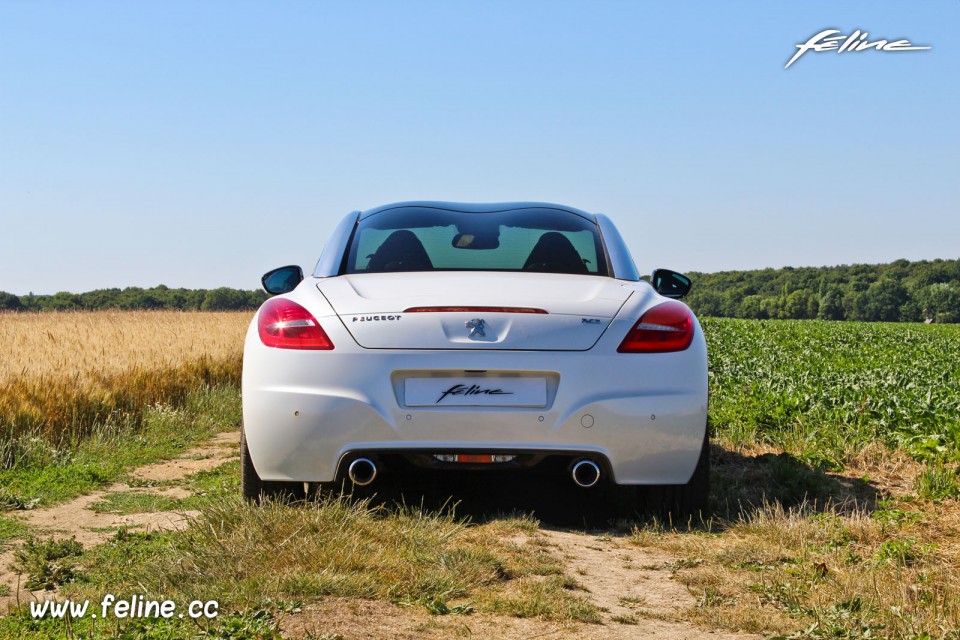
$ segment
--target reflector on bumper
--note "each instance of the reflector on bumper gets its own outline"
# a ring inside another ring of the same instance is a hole
[[[433,457],[440,462],[457,463],[501,463],[510,462],[515,459],[516,455],[484,454],[438,454]]]

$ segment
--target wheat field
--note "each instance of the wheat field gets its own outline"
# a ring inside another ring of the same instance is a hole
[[[0,313],[0,445],[25,436],[41,437],[57,445],[83,437],[105,421],[137,421],[144,407],[158,403],[176,404],[199,384],[239,383],[243,341],[252,313],[244,312],[104,311],[27,314],[21,313]],[[0,466],[10,466],[12,462],[0,459]]]
[[[137,368],[156,370],[175,367],[204,358],[229,359],[241,354],[244,335],[252,314],[243,312],[115,311],[95,312],[0,313],[0,385],[14,378],[35,378],[68,377],[88,383]]]

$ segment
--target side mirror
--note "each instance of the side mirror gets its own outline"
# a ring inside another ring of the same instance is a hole
[[[660,294],[666,297],[675,299],[684,297],[689,291],[692,285],[691,279],[680,273],[667,269],[657,269],[653,271],[651,278],[651,283],[654,289]]]
[[[302,268],[296,265],[290,265],[274,269],[264,274],[261,280],[264,290],[272,295],[287,293],[293,290],[304,278]]]

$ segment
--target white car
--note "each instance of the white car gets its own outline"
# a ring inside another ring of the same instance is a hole
[[[272,295],[260,308],[246,336],[243,367],[242,491],[250,501],[269,493],[341,483],[363,486],[381,481],[395,469],[415,467],[485,473],[536,468],[554,470],[572,490],[589,490],[597,485],[642,486],[646,506],[684,514],[704,509],[709,488],[707,351],[702,331],[691,309],[677,300],[690,288],[690,279],[664,268],[654,271],[650,283],[641,279],[621,236],[607,216],[546,203],[474,204],[406,202],[349,214],[335,229],[312,276],[304,278],[299,266],[280,267],[264,275],[263,286]]]

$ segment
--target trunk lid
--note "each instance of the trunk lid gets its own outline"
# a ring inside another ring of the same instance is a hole
[[[317,286],[358,344],[366,348],[419,349],[480,349],[577,351],[591,349],[632,292],[614,280],[604,277],[561,274],[517,273],[428,272],[345,275],[324,280]],[[518,312],[505,309],[532,309],[546,313]],[[438,308],[462,308],[455,311],[428,310]],[[424,311],[408,311],[417,308],[428,308]]]

